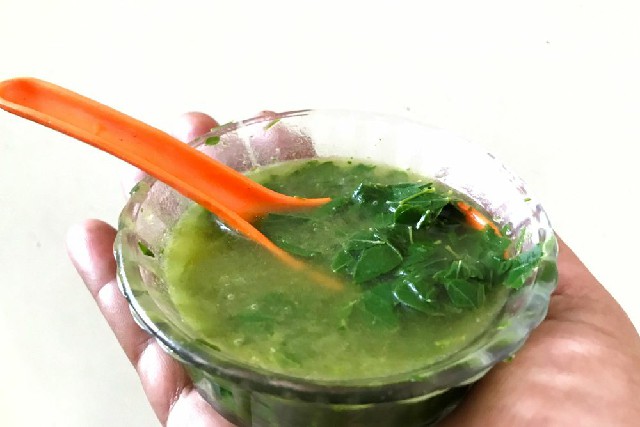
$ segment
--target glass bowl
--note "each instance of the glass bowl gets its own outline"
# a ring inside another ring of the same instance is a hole
[[[525,231],[523,251],[541,242],[544,252],[542,261],[521,289],[511,292],[488,328],[466,347],[436,363],[416,370],[386,377],[338,381],[312,381],[258,369],[238,363],[202,339],[185,323],[171,301],[160,263],[162,249],[167,235],[191,202],[164,184],[148,176],[139,183],[121,214],[115,247],[120,287],[138,324],[155,337],[165,350],[184,365],[202,396],[229,420],[241,426],[384,426],[421,426],[434,424],[459,403],[469,385],[479,379],[494,365],[515,353],[546,314],[550,296],[557,283],[557,241],[543,208],[527,191],[524,183],[487,152],[448,132],[401,118],[359,112],[306,110],[278,114],[274,113],[221,126],[190,144],[240,171],[288,160],[340,156],[407,169],[440,182],[467,196],[489,213],[497,224],[511,226],[513,236]]]

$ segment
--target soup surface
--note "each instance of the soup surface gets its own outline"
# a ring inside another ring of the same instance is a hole
[[[309,264],[310,268],[336,277],[343,284],[340,290],[330,288],[313,279],[308,270],[293,271],[261,247],[228,229],[212,214],[194,203],[184,214],[167,239],[162,260],[171,298],[186,322],[206,342],[236,361],[261,369],[309,379],[326,380],[362,379],[397,374],[431,365],[468,345],[493,323],[510,291],[523,285],[541,256],[539,248],[511,258],[505,256],[512,241],[490,227],[478,231],[468,224],[457,203],[461,200],[455,193],[409,172],[342,159],[287,162],[251,172],[251,178],[281,193],[305,197],[331,197],[333,202],[311,211],[268,215],[255,225],[276,244]]]

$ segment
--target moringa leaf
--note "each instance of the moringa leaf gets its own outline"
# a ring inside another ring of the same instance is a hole
[[[428,226],[436,220],[443,208],[451,202],[450,198],[436,192],[435,188],[431,186],[425,186],[420,192],[401,200],[395,210],[395,223],[412,225],[417,229]]]
[[[370,247],[362,251],[354,267],[353,278],[356,283],[362,283],[376,278],[392,270],[402,262],[403,257],[397,249],[387,242],[384,242],[383,244]]]
[[[268,130],[277,124],[281,119],[280,118],[270,121],[266,126],[265,124],[264,130],[266,131]]]
[[[143,242],[142,241],[138,241],[138,246],[142,254],[146,256],[154,258],[155,256],[154,252]]]
[[[484,286],[480,283],[473,282],[469,280],[461,279],[448,279],[444,281],[444,286],[451,301],[454,306],[460,308],[478,308],[483,304],[485,299]]]
[[[284,239],[280,239],[274,242],[281,248],[290,253],[296,256],[303,258],[312,258],[321,255],[321,252],[316,250],[307,248],[293,244]]]
[[[220,141],[220,136],[211,136],[205,139],[204,144],[210,146],[217,145]]]
[[[515,257],[508,261],[509,267],[504,284],[509,287],[514,289],[518,289],[522,287],[528,277],[532,274],[533,270],[537,267],[542,256],[542,248],[540,244],[537,244],[529,251],[521,253]]]
[[[439,311],[438,294],[438,289],[434,282],[426,280],[416,281],[406,278],[400,278],[394,282],[393,296],[400,303],[415,310],[428,314],[435,314]]]
[[[291,253],[346,276],[362,289],[362,294],[347,306],[340,324],[344,326],[352,319],[383,327],[396,327],[405,314],[440,316],[481,307],[493,286],[505,286],[515,289],[522,287],[542,258],[542,249],[538,247],[506,260],[507,249],[517,247],[502,228],[502,235],[487,227],[482,231],[473,230],[455,204],[460,201],[449,192],[441,191],[433,183],[404,183],[388,185],[365,181],[356,183],[352,192],[332,193],[332,201],[310,212],[269,215],[259,223],[261,230],[278,245]],[[316,180],[308,194],[326,195],[338,189],[334,186],[327,187],[327,180]],[[328,229],[332,232],[322,244],[322,250],[310,247],[308,236]],[[313,161],[314,167],[329,175],[338,167],[334,163]],[[286,178],[294,181],[296,174],[306,173],[304,166]],[[278,190],[279,177],[270,180],[269,187]],[[353,224],[362,224],[360,231],[353,231]]]
[[[356,303],[352,305],[352,315],[354,314],[371,326],[379,326],[387,328],[397,328],[399,325],[399,320],[395,308],[395,302],[393,296],[393,289],[390,283],[381,283],[364,292],[362,296]]]

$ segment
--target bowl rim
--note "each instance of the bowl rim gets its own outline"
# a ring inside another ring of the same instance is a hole
[[[558,243],[544,210],[539,204],[540,220],[538,226],[545,229],[544,249],[545,255],[541,263],[530,279],[530,284],[515,292],[525,294],[525,318],[515,331],[512,323],[497,331],[488,345],[477,348],[479,339],[485,337],[486,331],[461,351],[448,356],[432,365],[393,375],[352,380],[311,380],[268,371],[232,361],[225,357],[216,357],[215,351],[202,343],[183,343],[179,335],[183,333],[164,322],[153,322],[147,314],[149,301],[141,299],[131,278],[140,272],[127,258],[127,239],[132,231],[127,227],[132,223],[128,218],[136,211],[136,207],[146,195],[146,190],[133,193],[121,213],[114,248],[119,288],[129,305],[131,313],[138,324],[158,341],[162,348],[177,360],[209,374],[243,386],[254,391],[309,401],[324,401],[332,403],[357,403],[362,404],[409,399],[422,396],[439,394],[450,388],[472,383],[482,376],[496,363],[509,357],[522,346],[530,334],[542,321],[546,315],[550,297],[557,284],[557,263]],[[318,113],[363,115],[368,118],[377,117],[408,122],[440,131],[449,132],[439,128],[399,116],[348,110],[324,110],[304,109],[261,115],[219,126],[188,143],[194,146],[201,145],[210,136],[220,136],[244,127],[274,122],[293,117],[308,116]],[[490,158],[511,177],[518,178],[491,154],[480,150],[478,146],[471,144],[477,152]],[[147,189],[158,181],[146,174],[142,180]]]

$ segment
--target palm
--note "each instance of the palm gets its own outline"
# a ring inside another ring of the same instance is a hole
[[[500,364],[477,384],[463,404],[442,423],[446,426],[566,426],[572,423],[580,426],[635,425],[640,416],[640,405],[633,404],[640,393],[640,339],[624,312],[567,247],[561,244],[559,264],[560,280],[558,290],[552,298],[549,315],[512,362]],[[103,222],[91,220],[72,229],[69,234],[68,247],[70,257],[137,372],[152,406],[162,424],[172,426],[231,426],[196,393],[184,370],[136,325],[117,286],[112,252],[115,230]],[[217,124],[204,114],[184,115],[176,136],[189,141]]]
[[[499,365],[476,386],[467,400],[444,424],[448,426],[565,426],[569,425],[590,426],[635,426],[640,415],[640,407],[634,403],[640,390],[640,342],[637,333],[620,307],[580,262],[567,246],[561,243],[559,264],[560,280],[557,292],[553,295],[547,318],[534,332],[513,361]]]

